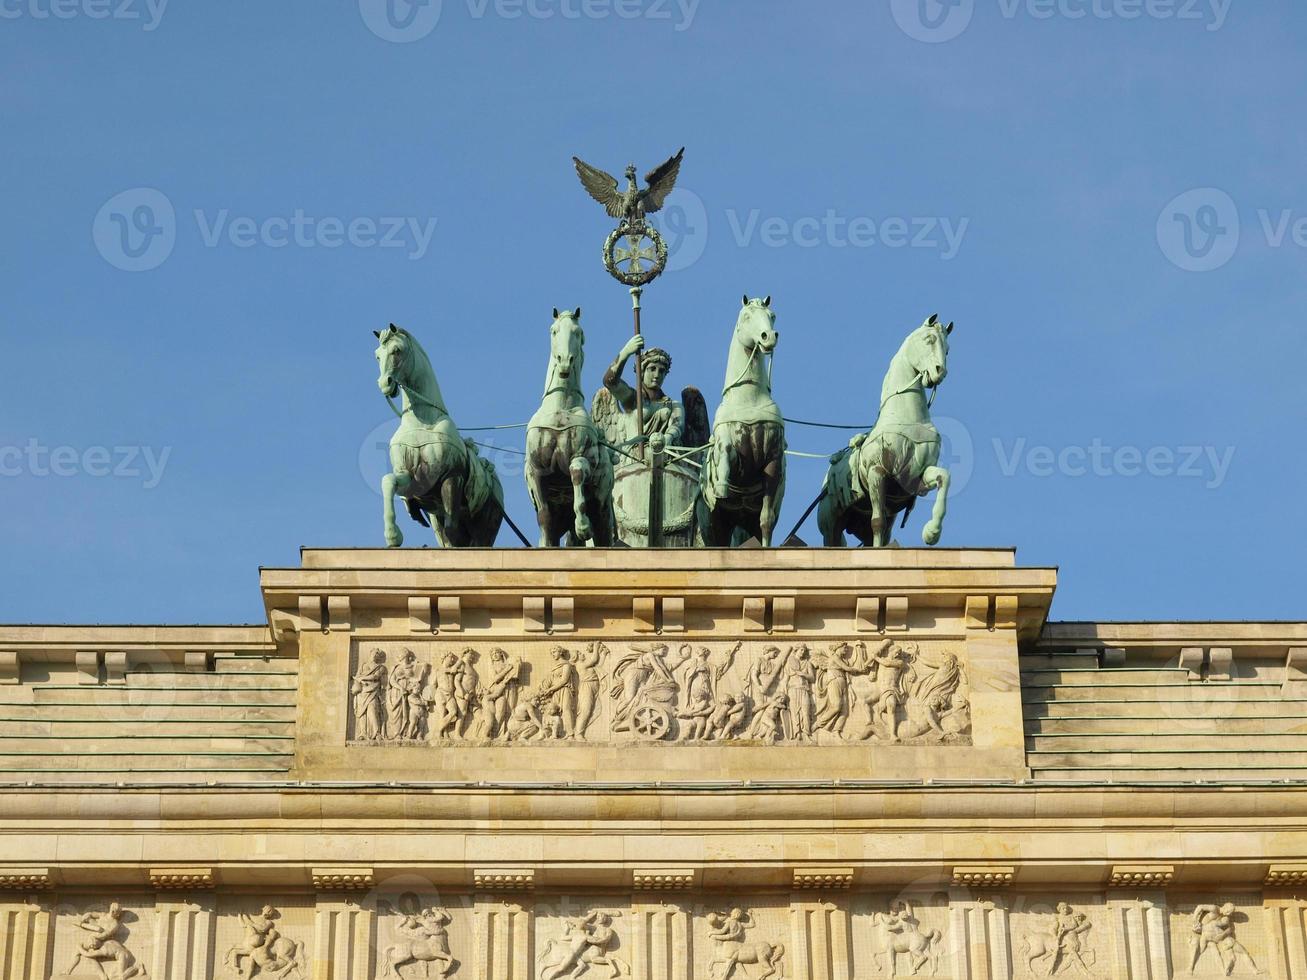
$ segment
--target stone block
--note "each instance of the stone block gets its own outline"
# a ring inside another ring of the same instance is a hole
[[[1170,865],[1114,865],[1111,869],[1108,883],[1109,887],[1164,888],[1170,884],[1174,874],[1174,867]]]
[[[20,670],[19,653],[10,651],[0,651],[0,684],[19,684]]]
[[[104,653],[106,684],[121,685],[126,683],[126,674],[129,668],[129,658],[127,652],[117,651]]]
[[[774,632],[791,632],[795,630],[796,606],[795,598],[790,596],[781,596],[772,599],[772,622],[771,627]]]
[[[321,596],[315,595],[300,595],[298,599],[298,611],[300,619],[300,631],[319,630],[324,629],[323,612],[323,604]]]
[[[889,596],[884,598],[884,626],[886,632],[902,632],[908,630],[908,621],[909,601],[907,596]]]
[[[694,889],[697,883],[697,871],[692,868],[668,869],[637,869],[632,870],[632,887],[638,891],[673,891]]]
[[[99,684],[99,674],[100,654],[95,651],[78,651],[75,655],[75,664],[78,674],[78,684]]]
[[[374,873],[372,867],[315,867],[310,870],[314,888],[318,891],[358,891],[370,889],[374,883]]]
[[[633,627],[636,632],[651,633],[657,629],[657,600],[652,597],[639,596],[632,599],[632,609]]]
[[[860,632],[880,632],[880,615],[881,601],[880,597],[870,597],[865,596],[856,598],[855,613],[855,629]]]
[[[435,627],[435,623],[433,619],[433,606],[431,598],[427,596],[408,597],[409,631],[415,633],[431,633]]]
[[[1282,698],[1291,698],[1298,699],[1307,698],[1307,648],[1290,648],[1287,652],[1283,682],[1280,693]]]
[[[352,622],[350,597],[343,595],[327,596],[326,604],[327,610],[327,629],[333,632],[348,631],[352,629]]]
[[[661,627],[664,632],[672,632],[677,633],[684,632],[685,626],[685,601],[683,597],[669,596],[662,598],[662,623]]]
[[[457,596],[441,596],[436,599],[436,605],[438,621],[438,629],[442,632],[459,632],[463,630],[461,599]]]
[[[1202,648],[1194,648],[1181,648],[1179,656],[1179,667],[1187,671],[1191,681],[1202,680],[1205,652]]]
[[[173,868],[150,868],[148,874],[151,886],[160,891],[175,890],[207,890],[215,887],[215,873],[212,867],[177,867]]]
[[[1208,680],[1221,681],[1228,681],[1232,679],[1233,673],[1233,652],[1231,648],[1211,648],[1208,652],[1208,667],[1207,676]]]
[[[951,884],[956,887],[969,887],[982,889],[1007,887],[1011,885],[1015,878],[1016,870],[1014,866],[991,865],[961,865],[952,868]]]
[[[543,633],[548,630],[547,613],[547,598],[538,596],[524,596],[522,600],[523,629],[528,632]]]
[[[797,891],[818,890],[826,891],[849,890],[853,884],[855,872],[852,867],[807,868],[800,867],[793,869],[792,888]]]
[[[750,597],[743,600],[743,629],[747,632],[765,632],[767,628],[767,599],[760,597]]]
[[[552,631],[556,633],[565,632],[573,632],[575,628],[575,605],[574,600],[571,596],[552,597],[550,604],[550,617],[549,624]]]
[[[491,869],[473,869],[473,885],[478,891],[513,892],[520,892],[533,890],[535,886],[535,870],[526,868],[495,868]]]

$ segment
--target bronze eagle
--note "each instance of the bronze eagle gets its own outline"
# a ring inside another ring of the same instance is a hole
[[[683,147],[679,152],[645,176],[647,187],[641,191],[638,185],[636,167],[632,164],[626,168],[627,189],[622,191],[615,177],[586,163],[577,157],[573,158],[576,170],[582,184],[591,197],[603,206],[611,217],[622,219],[626,225],[642,225],[645,216],[660,211],[676,182],[684,153]]]

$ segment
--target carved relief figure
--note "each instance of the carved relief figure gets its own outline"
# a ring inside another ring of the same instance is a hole
[[[510,719],[517,705],[522,668],[522,661],[520,657],[510,655],[502,649],[496,648],[489,655],[490,680],[480,694],[482,714],[477,733],[481,739],[502,739],[507,737]]]
[[[76,926],[90,934],[79,946],[66,973],[74,976],[84,960],[95,971],[95,975],[111,980],[130,980],[147,977],[147,971],[125,947],[119,937],[123,929],[122,922],[123,911],[119,903],[113,901],[104,912],[88,911],[75,921]]]
[[[1233,903],[1219,905],[1199,905],[1194,909],[1191,930],[1193,934],[1190,972],[1195,973],[1208,950],[1213,950],[1226,976],[1232,975],[1241,957],[1251,971],[1258,972],[1258,967],[1245,947],[1236,939],[1234,924],[1235,907]]]
[[[785,951],[783,944],[758,940],[746,942],[746,932],[756,926],[751,916],[738,907],[726,912],[711,913],[706,917],[710,930],[709,937],[717,945],[709,968],[710,980],[730,980],[739,965],[756,965],[763,968],[752,980],[765,980],[769,977],[781,975],[781,964]]]
[[[427,665],[418,663],[416,654],[407,649],[402,659],[390,672],[388,686],[386,731],[389,738],[400,740],[417,740],[422,737],[427,719],[428,703],[423,694],[429,669]]]
[[[468,648],[459,653],[449,652],[442,659],[436,672],[435,687],[435,703],[439,713],[436,734],[441,737],[454,738],[463,734],[467,720],[470,716],[478,681],[476,672],[471,665],[478,655],[474,649]]]
[[[513,709],[505,731],[505,739],[509,741],[530,741],[542,737],[544,732],[542,720],[532,701],[521,701]]]
[[[907,686],[908,693],[904,705],[905,719],[896,732],[899,738],[925,737],[931,741],[943,741],[958,735],[969,727],[968,703],[960,691],[964,678],[956,656],[949,653],[944,654],[939,665],[932,670],[915,648],[911,647],[911,678]]]
[[[574,736],[577,713],[577,690],[578,676],[571,651],[556,645],[551,651],[554,663],[546,680],[534,699],[545,719],[553,719],[554,724],[545,726],[547,731],[553,731],[556,738],[570,738]]]
[[[809,648],[804,644],[791,649],[787,656],[784,672],[786,694],[789,706],[789,714],[786,737],[806,742],[812,740],[813,726],[813,702],[812,687],[815,675]]]
[[[728,693],[719,696],[709,721],[705,737],[709,740],[729,740],[738,736],[743,729],[746,720],[748,705],[744,698]]]
[[[789,707],[788,695],[782,691],[766,698],[757,708],[748,733],[749,738],[772,743],[784,735],[785,718]]]
[[[866,705],[870,717],[859,738],[865,739],[880,733],[891,742],[897,741],[897,715],[904,698],[904,676],[910,664],[911,653],[886,639],[870,655],[874,681],[871,695],[866,698]]]
[[[849,643],[841,643],[828,652],[817,653],[813,659],[816,670],[817,713],[814,722],[815,729],[827,731],[835,734],[843,734],[851,707],[850,695],[851,687],[850,676],[867,672],[868,655],[864,644],[859,643],[856,651]]]
[[[717,665],[712,662],[712,651],[705,647],[700,647],[697,653],[692,654],[681,668],[679,686],[684,695],[685,704],[678,716],[684,723],[681,727],[680,738],[690,740],[708,739],[713,717],[719,709],[718,685],[729,670],[742,644],[737,642]]]
[[[600,691],[602,684],[599,672],[599,665],[610,651],[602,642],[591,642],[587,647],[586,652],[580,656],[576,730],[578,738],[585,738],[589,727],[597,713]]]
[[[631,732],[641,737],[652,740],[664,738],[670,733],[672,720],[676,711],[679,688],[674,672],[692,656],[689,644],[681,646],[676,663],[668,663],[668,648],[664,643],[653,647],[632,647],[636,652],[620,658],[614,666],[612,686],[609,693],[616,703],[612,723],[613,733]]]
[[[453,919],[444,908],[428,909],[421,913],[405,915],[394,929],[400,940],[385,949],[383,955],[384,964],[383,977],[402,977],[399,968],[409,963],[422,963],[425,977],[430,978],[431,964],[436,964],[437,976],[443,979],[456,971],[459,962],[451,955],[447,927]]]
[[[899,973],[901,963],[906,962],[909,975],[936,975],[942,931],[935,929],[922,930],[909,901],[893,901],[886,913],[875,913],[873,920],[880,928],[880,950],[874,955],[882,971],[894,975]],[[920,974],[921,968],[929,966],[928,974]]]
[[[269,905],[264,905],[257,915],[241,913],[240,918],[245,930],[242,942],[228,950],[225,959],[226,965],[235,971],[240,980],[252,980],[256,977],[272,980],[286,980],[292,976],[303,980],[304,956],[304,944],[284,937],[275,926],[280,913]]]
[[[370,661],[362,665],[352,679],[351,688],[355,721],[355,738],[374,740],[384,737],[384,698],[387,682],[386,653],[379,649],[373,651]]]
[[[614,914],[597,910],[584,917],[571,917],[564,920],[564,935],[562,939],[550,940],[539,958],[540,980],[559,980],[564,977],[577,978],[594,967],[599,968],[599,975],[609,980],[630,975],[630,966],[612,953],[618,944],[618,938],[612,926]]]
[[[1084,913],[1074,911],[1068,903],[1059,902],[1052,922],[1046,931],[1033,931],[1022,937],[1021,954],[1029,971],[1035,971],[1037,960],[1045,976],[1083,974],[1088,976],[1096,960],[1096,951],[1084,947],[1084,938],[1092,927]]]

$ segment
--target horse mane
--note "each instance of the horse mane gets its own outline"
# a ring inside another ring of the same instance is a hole
[[[424,372],[426,377],[430,379],[431,391],[421,393],[432,400],[446,416],[450,415],[438,383],[433,366],[425,350],[415,336],[403,328],[399,326],[399,334],[404,337],[413,359],[413,368],[415,375]]]

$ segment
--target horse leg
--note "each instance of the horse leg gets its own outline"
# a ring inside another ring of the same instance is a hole
[[[537,522],[540,530],[538,538],[538,547],[545,548],[553,546],[557,542],[551,542],[552,532],[552,519],[551,508],[545,493],[541,473],[528,458],[525,471],[529,494],[536,511]]]
[[[759,519],[760,541],[763,547],[770,547],[774,528],[777,521],[784,492],[784,456],[780,455],[770,460],[763,469],[764,488]]]
[[[937,466],[929,466],[923,471],[922,480],[923,485],[935,487],[935,496],[931,518],[924,527],[922,533],[923,543],[933,546],[938,543],[947,509],[947,498],[951,478],[948,470]]]
[[[887,513],[885,498],[883,477],[877,473],[873,473],[867,485],[868,501],[870,508],[870,515],[868,526],[870,531],[869,540],[864,540],[864,544],[868,544],[876,549],[888,547],[892,530],[892,516]]]
[[[594,547],[594,529],[588,513],[586,489],[591,473],[590,463],[582,456],[576,456],[571,460],[569,471],[573,488],[573,503],[575,536],[589,547]]]
[[[381,491],[383,499],[383,522],[385,538],[388,547],[397,548],[403,544],[403,535],[396,522],[395,511],[395,496],[410,488],[413,480],[408,473],[392,472],[383,477],[381,483]]]
[[[452,475],[441,483],[440,494],[444,511],[443,522],[445,546],[462,547],[467,545],[468,529],[461,521],[463,507],[465,496],[466,478],[461,475]]]

